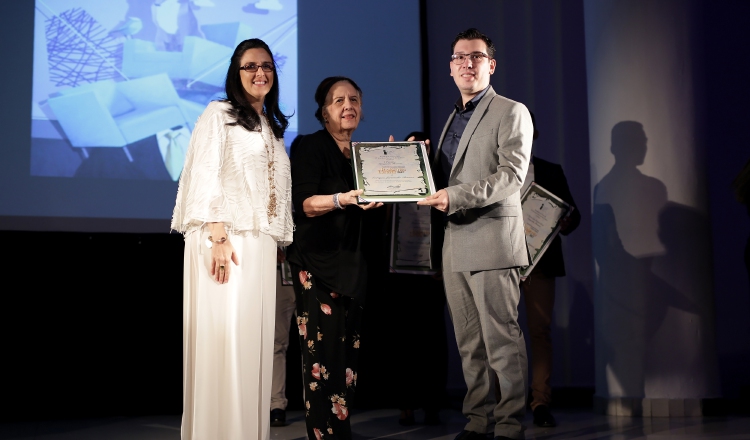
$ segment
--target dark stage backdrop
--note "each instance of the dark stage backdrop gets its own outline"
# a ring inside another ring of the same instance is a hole
[[[0,414],[2,420],[36,419],[143,414],[176,414],[181,412],[182,382],[182,236],[165,234],[107,234],[1,231],[0,241],[13,250],[13,256],[4,258],[2,273],[8,283],[3,293],[0,309],[0,329],[3,351]]]

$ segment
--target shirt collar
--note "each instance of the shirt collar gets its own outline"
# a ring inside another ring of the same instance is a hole
[[[490,87],[489,85],[467,103],[465,109],[463,107],[463,103],[461,98],[458,99],[455,104],[456,111],[460,113],[461,112],[466,111],[473,110],[479,102],[484,96]]]

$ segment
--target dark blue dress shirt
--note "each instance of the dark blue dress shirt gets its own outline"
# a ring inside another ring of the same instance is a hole
[[[442,174],[441,185],[444,187],[448,185],[448,181],[459,143],[467,125],[477,105],[489,88],[489,86],[467,103],[464,109],[462,106],[462,98],[458,99],[455,104],[456,113],[444,137],[441,149],[441,154],[440,161]]]

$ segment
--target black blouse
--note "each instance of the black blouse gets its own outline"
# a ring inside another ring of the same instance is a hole
[[[350,160],[344,156],[333,138],[325,129],[303,138],[291,158],[292,188],[292,197],[296,227],[292,244],[288,250],[287,255],[289,262],[312,274],[313,279],[333,292],[349,296],[363,298],[366,286],[366,266],[362,251],[362,242],[361,235],[363,211],[354,205],[341,210],[335,210],[317,217],[307,217],[303,212],[303,201],[314,195],[330,195],[347,192],[354,189],[353,171]]]

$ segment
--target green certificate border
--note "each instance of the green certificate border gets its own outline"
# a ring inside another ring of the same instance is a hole
[[[355,189],[364,189],[365,193],[360,198],[360,203],[375,202],[393,203],[406,202],[416,202],[436,192],[425,144],[423,141],[416,142],[352,142],[351,147],[351,158],[354,177]],[[400,147],[414,145],[419,146],[417,153],[420,160],[420,165],[427,190],[427,194],[401,195],[368,195],[366,191],[365,184],[362,174],[362,161],[360,151],[361,148],[370,147]]]
[[[529,254],[530,265],[520,270],[520,274],[523,280],[530,274],[549,246],[560,230],[560,221],[571,214],[574,208],[551,192],[542,187],[533,181],[522,196],[521,201],[522,212],[525,207],[524,205],[530,194],[535,193],[545,199],[551,204],[565,209],[565,212],[557,220],[556,226],[544,241],[542,247],[533,255]]]

